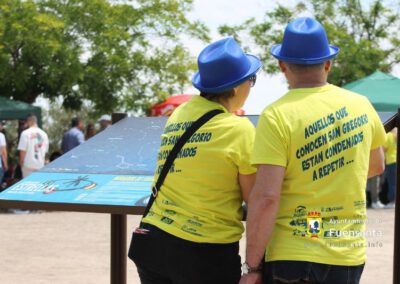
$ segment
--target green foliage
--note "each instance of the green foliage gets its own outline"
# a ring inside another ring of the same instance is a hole
[[[194,61],[187,50],[181,44],[182,36],[187,36],[202,40],[208,40],[208,30],[203,24],[196,21],[189,21],[185,14],[192,8],[192,0],[138,0],[132,1],[80,0],[0,0],[0,94],[4,96],[31,103],[40,95],[53,101],[62,96],[64,107],[77,110],[81,108],[83,102],[88,100],[93,103],[93,111],[97,113],[109,113],[116,110],[129,111],[141,111],[148,105],[163,98],[167,94],[175,93],[188,83],[188,76],[194,67]]]
[[[17,148],[18,144],[18,122],[19,121],[16,120],[12,121],[8,121],[4,127],[7,144],[8,158],[8,160],[9,166],[17,164],[18,160],[18,152]]]
[[[281,43],[284,29],[288,22],[300,16],[312,16],[322,23],[327,32],[330,44],[340,47],[340,52],[335,61],[329,79],[331,83],[341,86],[345,84],[364,77],[378,70],[385,72],[390,72],[393,66],[400,62],[400,52],[398,48],[400,41],[398,33],[399,25],[398,4],[390,8],[381,0],[371,1],[369,5],[359,0],[304,0],[291,7],[279,4],[274,10],[266,12],[262,21],[258,22],[253,18],[238,26],[222,26],[219,30],[222,35],[231,35],[238,39],[242,39],[249,35],[251,39],[242,42],[250,42],[249,46],[255,46],[264,64],[265,71],[270,74],[277,73],[279,69],[276,61],[269,53],[270,48],[277,43]]]

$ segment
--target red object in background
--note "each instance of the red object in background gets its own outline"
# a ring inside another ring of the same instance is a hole
[[[232,112],[236,115],[240,116],[244,116],[245,115],[245,111],[242,109],[240,109],[238,110],[234,112]]]
[[[164,102],[154,105],[151,110],[151,116],[170,116],[175,109],[180,105],[183,103],[188,101],[193,95],[183,94],[181,95],[175,95],[168,98]]]
[[[180,95],[175,95],[168,98],[163,102],[152,106],[151,112],[151,116],[170,116],[175,109],[180,105],[185,102],[187,102],[189,99],[195,95],[182,94]],[[237,110],[239,111],[237,111],[233,113],[240,116],[245,115],[245,111],[242,109]]]

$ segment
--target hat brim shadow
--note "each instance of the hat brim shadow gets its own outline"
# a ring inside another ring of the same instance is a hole
[[[233,81],[217,86],[211,87],[207,87],[202,84],[200,73],[198,72],[193,76],[192,81],[193,86],[199,90],[203,92],[210,93],[220,93],[233,88],[239,85],[245,81],[250,77],[256,73],[262,66],[260,59],[256,56],[250,54],[246,54],[247,58],[250,60],[251,66],[247,72],[239,78]]]
[[[325,56],[316,58],[293,58],[282,56],[280,55],[282,44],[277,44],[272,47],[270,51],[270,54],[279,60],[280,60],[284,62],[295,64],[300,64],[309,65],[322,63],[327,61],[333,58],[337,55],[340,50],[338,47],[330,45],[329,48],[330,53]]]

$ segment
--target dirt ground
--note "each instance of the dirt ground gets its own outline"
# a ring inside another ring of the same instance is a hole
[[[110,216],[105,214],[74,213],[58,212],[50,212],[46,213],[24,214],[0,214],[0,284],[20,284],[24,283],[37,284],[102,284],[110,283]],[[361,284],[392,284],[392,272],[394,229],[394,210],[368,210],[368,231],[381,231],[383,236],[376,235],[369,238],[368,261],[364,271]],[[140,283],[133,263],[128,260],[128,284]],[[128,216],[128,243],[133,228],[139,223],[139,216]],[[245,239],[241,245],[241,251],[243,256]]]

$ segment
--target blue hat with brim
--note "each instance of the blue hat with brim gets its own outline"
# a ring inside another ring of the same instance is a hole
[[[202,92],[211,93],[220,93],[233,88],[239,85],[255,74],[262,66],[260,59],[253,55],[245,54],[241,48],[233,38],[229,37],[210,44],[201,52],[198,58],[198,67],[199,71],[193,76],[192,81],[193,85]]]
[[[270,51],[271,55],[280,60],[288,63],[309,65],[323,63],[335,57],[338,53],[340,49],[335,46],[329,45],[326,33],[322,25],[315,19],[307,17],[303,17],[294,20],[288,24],[285,30],[282,43],[273,46]]]

